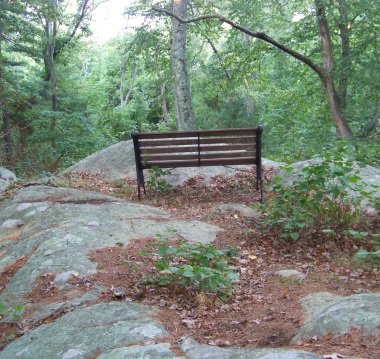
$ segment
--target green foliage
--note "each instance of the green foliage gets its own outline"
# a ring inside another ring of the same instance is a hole
[[[137,0],[125,10],[132,16],[146,16],[144,23],[139,27],[105,43],[81,40],[88,34],[88,14],[84,17],[75,40],[67,46],[67,37],[76,19],[77,6],[65,8],[67,1],[58,3],[59,13],[54,14],[54,7],[46,8],[42,2],[18,1],[3,1],[0,16],[0,32],[4,35],[0,40],[0,89],[3,95],[0,101],[0,112],[4,109],[9,111],[14,160],[7,166],[19,175],[54,170],[68,165],[116,141],[128,140],[130,130],[135,127],[142,131],[166,130],[162,108],[164,102],[168,111],[169,122],[174,123],[175,109],[172,86],[172,70],[170,64],[170,37],[171,17],[151,11],[151,6],[165,7],[167,3],[161,0]],[[187,28],[188,69],[192,87],[194,111],[199,129],[264,126],[263,153],[266,158],[289,163],[310,158],[324,147],[334,146],[336,133],[322,88],[317,76],[305,65],[269,45],[224,26],[218,21],[209,20],[190,24]],[[380,163],[378,141],[369,142],[367,137],[377,133],[380,75],[377,48],[376,30],[379,26],[379,2],[365,0],[356,3],[343,0],[339,2],[325,2],[335,61],[333,74],[339,87],[339,94],[344,100],[344,113],[357,139],[359,160],[378,167]],[[189,10],[189,16],[218,13],[255,32],[262,32],[289,47],[307,56],[320,67],[321,63],[320,43],[313,3],[294,1],[244,2],[233,0],[226,2],[197,0]],[[57,86],[58,111],[52,112],[48,85],[46,64],[41,60],[46,51],[46,39],[40,21],[45,15],[57,19],[63,26],[57,37],[55,62],[58,81]],[[344,29],[348,31],[349,43],[348,53],[342,49]],[[1,151],[5,154],[5,140]],[[51,124],[57,122],[53,132]]]
[[[5,315],[7,316],[9,315],[14,322],[17,322],[19,320],[23,307],[21,304],[18,305],[14,308],[8,308],[2,303],[0,303],[0,318]],[[11,334],[6,337],[7,342],[8,341],[13,340],[16,336],[15,334]],[[18,333],[21,334],[21,332]]]
[[[373,200],[371,193],[366,192],[358,182],[360,178],[355,172],[355,164],[353,154],[353,148],[342,141],[334,151],[327,151],[321,156],[315,156],[315,162],[304,168],[291,185],[286,185],[279,177],[275,178],[272,187],[274,194],[273,198],[263,209],[267,210],[267,216],[261,221],[261,225],[268,228],[277,228],[282,232],[281,237],[289,237],[296,241],[304,233],[321,230],[324,234],[341,234],[355,223],[360,217],[360,205],[363,197]],[[293,168],[284,166],[283,170],[291,173]]]
[[[173,187],[169,183],[162,179],[163,176],[169,175],[171,174],[170,170],[164,170],[160,168],[157,166],[153,166],[148,172],[152,175],[147,179],[146,183],[148,187],[156,190],[163,194],[171,193],[173,191]]]
[[[371,236],[373,239],[373,243],[375,247],[375,251],[368,251],[364,249],[360,249],[355,255],[355,258],[359,259],[363,259],[372,261],[373,265],[376,267],[380,267],[380,234],[372,234]]]
[[[9,308],[5,307],[3,303],[0,303],[0,316],[5,315],[9,315],[11,316],[13,320],[18,320],[23,309],[23,306],[20,304],[18,305],[14,308]]]
[[[364,142],[365,141],[358,141],[357,146],[357,156],[358,160],[367,164],[375,167],[380,168],[380,145],[379,141],[377,141],[368,139]]]
[[[204,290],[215,294],[220,298],[225,301],[232,292],[234,282],[238,281],[238,275],[235,271],[235,267],[228,264],[229,260],[238,253],[235,249],[229,248],[222,250],[216,249],[213,245],[200,243],[194,244],[179,241],[178,246],[171,246],[168,244],[169,240],[167,237],[159,236],[159,242],[153,243],[156,248],[154,252],[159,255],[159,259],[155,266],[160,273],[153,277],[146,279],[143,283],[154,283],[164,286],[170,283],[180,286],[191,286],[200,291]],[[145,251],[140,254],[147,254]]]

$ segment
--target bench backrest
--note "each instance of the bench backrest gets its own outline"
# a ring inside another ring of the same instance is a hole
[[[152,168],[154,166],[161,168],[190,167],[209,166],[232,165],[246,165],[253,164],[261,169],[261,135],[263,130],[260,125],[258,128],[240,129],[211,130],[178,132],[166,132],[136,133],[132,130],[136,160],[136,164],[140,170]]]

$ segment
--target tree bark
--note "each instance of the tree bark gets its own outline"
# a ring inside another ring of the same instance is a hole
[[[346,10],[346,6],[345,0],[339,0],[339,7],[340,21],[338,25],[339,27],[339,33],[341,40],[341,72],[339,78],[338,93],[341,104],[342,109],[344,110],[346,105],[346,101],[348,81],[348,75],[350,68],[349,52],[350,52],[350,36],[349,24]]]
[[[9,164],[12,160],[13,154],[13,152],[11,137],[11,133],[9,119],[9,113],[7,110],[3,110],[2,117],[3,126],[3,130],[5,141],[5,146],[6,160]]]
[[[162,84],[161,87],[161,107],[163,112],[164,120],[169,130],[171,129],[169,118],[167,102],[166,95],[166,88],[165,84]]]
[[[132,93],[132,92],[137,74],[138,68],[138,62],[135,63],[135,65],[130,84],[129,89],[124,98],[124,96],[125,88],[124,90],[125,82],[125,64],[124,61],[121,65],[121,82],[119,92],[120,90],[120,105],[122,106],[126,106]]]
[[[334,120],[337,132],[340,138],[347,139],[352,138],[352,133],[343,114],[342,102],[337,93],[335,88],[333,70],[334,72],[334,64],[332,47],[328,24],[325,14],[325,9],[322,0],[315,0],[317,20],[320,34],[322,49],[322,62],[323,76],[320,76],[325,94],[327,98],[332,116]]]
[[[4,89],[3,84],[5,83],[3,78],[4,74],[2,51],[3,31],[3,24],[0,17],[0,111],[2,119],[2,129],[3,135],[0,135],[0,164],[2,161],[2,157],[3,143],[2,139],[4,138],[5,148],[5,157],[7,162],[9,163],[12,161],[13,153],[10,125],[9,116],[9,111],[7,108],[7,103],[6,96],[4,99],[3,93]],[[3,8],[4,4],[5,3],[1,2],[0,9]]]
[[[46,44],[46,63],[48,67],[47,70],[48,79],[50,88],[52,111],[57,113],[58,109],[57,88],[57,79],[55,61],[55,51],[57,32],[57,21],[52,21],[48,18],[44,18],[44,28]],[[50,123],[50,131],[52,135],[51,145],[54,149],[56,146],[55,136],[56,132],[57,120],[54,113]],[[53,11],[54,15],[58,13],[58,0],[53,0]]]
[[[2,43],[3,39],[2,35],[3,31],[3,25],[1,17],[0,18],[0,112],[1,116],[3,116],[3,112],[1,110],[3,106],[2,102],[1,102],[3,98],[3,78],[2,80],[3,74],[3,68],[2,47]],[[3,134],[0,133],[0,166],[1,166],[3,158],[2,149],[3,151]],[[2,1],[0,4],[0,10],[3,11],[3,8],[4,4]],[[5,138],[5,133],[4,136]]]
[[[179,131],[196,130],[196,124],[193,110],[190,83],[187,70],[186,37],[186,24],[182,24],[173,17],[172,24],[172,40],[171,51],[174,85],[174,91],[176,114],[176,122]],[[182,18],[186,19],[187,15],[187,0],[172,0],[172,12]]]

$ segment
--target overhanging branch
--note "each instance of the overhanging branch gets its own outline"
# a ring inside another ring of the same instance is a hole
[[[182,19],[172,12],[162,8],[152,7],[152,11],[153,10],[160,13],[165,13],[165,14],[174,18],[181,23],[185,24],[210,19],[215,19],[228,24],[232,27],[252,37],[257,38],[263,41],[268,43],[293,57],[307,65],[309,67],[321,77],[325,76],[323,69],[315,64],[312,60],[305,56],[301,54],[278,42],[264,33],[258,32],[254,32],[222,16],[214,14],[205,15],[196,17],[189,19]]]

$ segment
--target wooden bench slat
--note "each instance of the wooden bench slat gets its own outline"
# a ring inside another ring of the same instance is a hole
[[[218,146],[216,145],[201,145],[198,149],[198,146],[189,146],[179,147],[181,146],[161,147],[154,148],[150,147],[146,148],[141,148],[140,151],[141,154],[152,154],[175,153],[182,153],[186,152],[190,153],[217,152],[238,151],[242,151],[246,150],[255,151],[255,144],[247,144],[235,145],[223,144]]]
[[[220,144],[227,143],[225,144],[236,143],[255,143],[256,140],[255,137],[250,136],[248,137],[212,137],[200,138],[200,143],[203,144]]]
[[[198,155],[199,154],[196,153],[192,154],[186,154],[158,155],[142,155],[141,158],[144,167],[144,162],[149,162],[147,163],[158,161],[167,161],[165,162],[180,160],[197,160],[198,162]]]
[[[200,156],[201,160],[204,159],[210,159],[214,158],[218,159],[227,158],[231,159],[231,160],[235,158],[243,158],[243,157],[247,158],[251,158],[255,159],[256,157],[256,152],[254,151],[238,151],[240,152],[216,153],[201,153]]]
[[[160,161],[164,161],[168,162],[170,161],[185,160],[198,160],[198,153],[188,154],[176,153],[171,154],[167,154],[159,155],[155,154],[151,155],[149,154],[141,156],[141,160],[144,165],[144,162]],[[238,151],[234,152],[228,151],[229,152],[207,153],[200,153],[200,160],[207,159],[224,159],[229,158],[232,162],[232,159],[237,158],[243,158],[243,157],[256,159],[256,151]]]
[[[179,140],[174,139],[170,139],[152,140],[154,139],[149,140],[145,140],[139,141],[140,147],[140,148],[151,147],[167,146],[172,145],[170,146],[175,146],[180,145],[178,146],[191,145],[197,145],[198,143],[198,138],[185,138]]]
[[[255,158],[249,157],[246,157],[242,158],[235,158],[215,159],[209,159],[201,160],[200,163],[201,166],[215,166],[236,165],[245,165],[254,164],[256,163]],[[230,163],[232,159],[233,163]]]
[[[226,151],[224,152],[231,151],[238,151],[251,150],[255,150],[255,145],[253,144],[231,144],[233,145],[227,144],[222,144],[220,145],[200,145],[200,152],[217,152]]]
[[[190,167],[209,166],[214,166],[237,165],[246,165],[255,164],[255,158],[233,158],[233,164],[231,163],[231,159],[212,159],[200,160],[200,162],[197,160],[182,160],[160,161],[150,161],[144,164],[143,169],[149,169],[155,166],[162,168]]]
[[[156,140],[152,139],[139,141],[140,148],[153,147],[169,146],[173,146],[198,145],[198,137],[193,138],[186,138],[178,140],[179,139],[164,139]],[[244,137],[238,136],[234,137],[200,137],[199,140],[201,144],[220,144],[224,143],[228,144],[233,143],[255,143],[255,136],[246,136]]]
[[[153,148],[142,148],[140,151],[141,154],[146,155],[160,154],[169,153],[167,154],[174,153],[198,153],[198,147],[196,146],[182,147],[177,146],[173,146],[171,147],[160,147],[152,149]]]
[[[174,131],[158,133],[160,132],[148,132],[138,133],[139,140],[152,139],[162,139],[175,138],[198,137],[198,134],[200,137],[225,136],[248,135],[256,136],[257,129],[247,128],[245,129],[233,129],[211,130],[188,131],[180,132]]]

